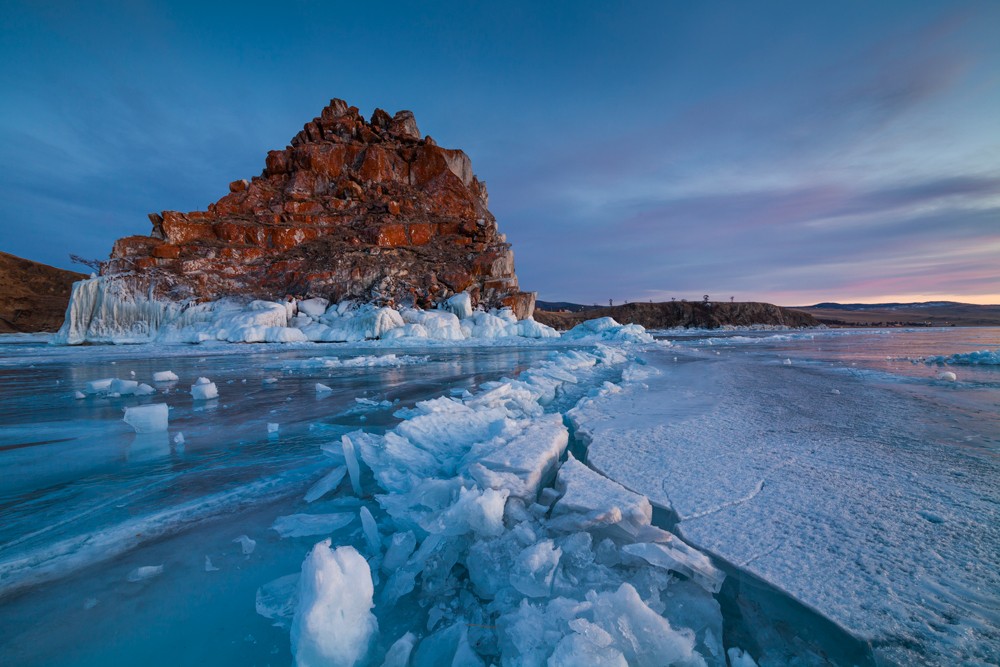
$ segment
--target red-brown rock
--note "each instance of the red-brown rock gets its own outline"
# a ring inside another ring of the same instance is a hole
[[[340,300],[346,298],[428,306],[459,291],[468,291],[486,307],[511,306],[520,318],[532,314],[534,295],[519,292],[510,247],[487,208],[486,186],[475,177],[469,158],[463,151],[446,149],[421,136],[412,112],[402,111],[392,116],[378,108],[368,122],[342,100],[332,100],[319,116],[306,124],[285,149],[267,152],[264,171],[257,178],[233,180],[226,195],[202,212],[149,214],[153,229],[151,237],[129,237],[117,241],[110,260],[101,268],[104,275],[128,274],[139,288],[173,298],[187,298],[201,301],[234,295],[275,299],[290,293]]]

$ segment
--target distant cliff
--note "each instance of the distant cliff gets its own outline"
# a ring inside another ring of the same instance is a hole
[[[69,299],[72,283],[85,278],[85,275],[60,269],[18,257],[0,251],[0,333],[15,333],[49,331],[56,331],[62,323]]]
[[[667,302],[663,303],[631,303],[618,306],[593,308],[577,312],[553,312],[535,309],[535,320],[564,331],[587,319],[609,316],[622,323],[636,323],[648,329],[682,327],[715,328],[726,326],[772,325],[794,327],[819,326],[819,322],[807,313],[766,303],[750,302],[731,303],[727,302]]]

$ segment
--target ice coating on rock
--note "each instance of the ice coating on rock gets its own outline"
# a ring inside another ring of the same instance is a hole
[[[126,408],[123,421],[133,427],[137,434],[151,433],[168,431],[169,409],[167,404],[150,405]]]
[[[352,547],[342,546],[332,550],[329,538],[315,545],[303,563],[298,592],[298,601],[291,630],[292,651],[297,665],[304,667],[352,667],[364,660],[379,625],[372,611],[374,590],[368,562]]]

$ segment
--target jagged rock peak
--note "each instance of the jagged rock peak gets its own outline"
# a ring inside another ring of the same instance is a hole
[[[102,275],[128,276],[139,288],[172,298],[206,300],[230,296],[276,299],[291,294],[340,300],[347,298],[404,305],[431,306],[457,292],[468,291],[476,302],[488,307],[509,305],[520,318],[532,314],[534,294],[519,292],[511,248],[488,209],[487,187],[474,174],[470,160],[462,150],[441,148],[429,137],[422,139],[413,114],[404,110],[392,116],[377,108],[368,122],[343,100],[334,99],[281,150],[268,151],[261,175],[231,182],[228,193],[204,211],[149,214],[154,228],[149,237],[137,236],[118,240]]]

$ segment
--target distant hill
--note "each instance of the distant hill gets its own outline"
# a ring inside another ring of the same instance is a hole
[[[577,304],[553,304],[565,306],[577,306],[580,310],[573,311],[564,307],[559,310],[571,312],[553,312],[543,307],[553,302],[536,302],[535,319],[554,328],[566,330],[585,320],[609,316],[622,323],[636,323],[650,329],[681,327],[716,328],[728,325],[737,326],[770,325],[797,327],[816,326],[820,324],[812,316],[801,311],[765,303],[749,302],[734,303],[726,302],[694,302],[632,303],[609,307],[596,307]]]
[[[552,312],[566,311],[573,312],[579,312],[597,307],[592,305],[586,305],[568,302],[556,302],[540,301],[536,300],[536,309]]]
[[[72,283],[84,279],[86,275],[60,269],[5,253],[0,251],[0,333],[20,333],[46,331],[56,331],[62,324],[69,299]]]
[[[905,303],[845,304],[825,302],[796,309],[809,313],[822,323],[832,326],[1000,326],[1000,305],[983,305],[944,301]]]

